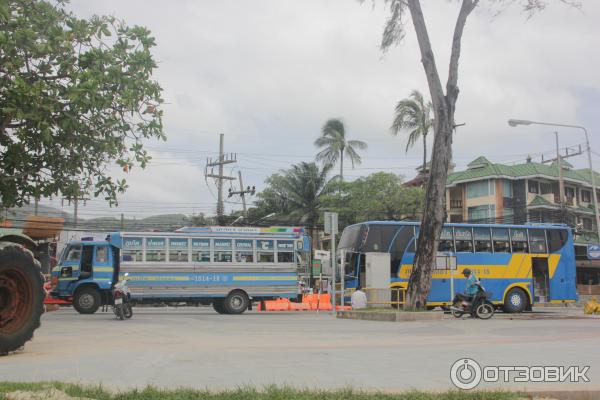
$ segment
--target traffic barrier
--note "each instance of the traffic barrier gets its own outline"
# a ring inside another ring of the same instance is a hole
[[[298,303],[292,302],[286,298],[281,298],[273,300],[267,300],[262,302],[256,307],[257,311],[263,311],[267,312],[276,311],[332,311],[333,307],[331,303],[331,296],[328,294],[308,294],[303,295],[302,302]],[[351,310],[352,306],[336,306],[336,310]]]

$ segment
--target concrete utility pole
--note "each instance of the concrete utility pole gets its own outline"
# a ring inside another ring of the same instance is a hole
[[[232,197],[234,195],[240,195],[241,199],[242,199],[243,211],[243,216],[246,217],[247,215],[246,197],[245,196],[246,194],[253,195],[255,194],[255,186],[250,187],[249,185],[245,190],[244,188],[241,171],[238,171],[239,182],[240,186],[240,191],[234,191],[230,188],[228,193],[228,197]]]
[[[223,215],[224,217],[223,188],[223,180],[235,180],[236,178],[228,176],[224,176],[224,165],[237,162],[236,158],[234,154],[226,155],[224,153],[224,134],[220,134],[220,140],[219,157],[217,161],[211,159],[207,160],[207,167],[205,170],[205,177],[215,178],[217,181],[218,194],[217,205],[217,216],[220,224],[224,224]],[[210,174],[208,173],[208,167],[214,167],[218,165],[218,175],[215,175],[212,170]]]

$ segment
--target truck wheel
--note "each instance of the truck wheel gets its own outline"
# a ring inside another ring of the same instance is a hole
[[[508,313],[521,313],[527,308],[529,301],[527,294],[523,290],[519,288],[513,288],[508,291],[505,298],[503,310]]]
[[[224,306],[224,303],[222,299],[218,299],[220,300],[214,300],[212,304],[213,307],[216,312],[220,314],[226,314],[228,313]]]
[[[100,306],[101,298],[99,291],[93,287],[85,286],[85,287],[78,289],[74,296],[73,305],[76,310],[81,314],[93,314],[97,311]]]
[[[43,312],[44,293],[41,272],[31,253],[18,246],[10,245],[0,248],[0,354],[5,354],[18,349],[33,337],[33,333],[40,325],[40,317]]]
[[[248,308],[249,304],[249,299],[245,292],[238,290],[234,290],[226,297],[224,302],[224,306],[226,310],[229,314],[240,314],[244,312]]]

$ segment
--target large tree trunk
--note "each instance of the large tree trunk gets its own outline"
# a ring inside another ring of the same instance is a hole
[[[429,178],[427,183],[423,215],[418,238],[414,266],[411,273],[408,286],[406,307],[410,309],[416,309],[425,307],[431,284],[431,277],[435,261],[440,235],[445,218],[445,190],[448,168],[450,164],[452,153],[452,134],[454,126],[454,115],[456,100],[458,96],[457,79],[461,40],[466,18],[477,5],[478,0],[463,0],[455,28],[449,67],[449,73],[445,95],[438,73],[424,18],[419,0],[408,0],[408,5],[417,37],[423,64],[430,92],[434,113],[434,140]]]
[[[425,130],[422,134],[423,138],[424,153],[423,158],[423,174],[427,173],[426,172],[427,154],[426,134]]]

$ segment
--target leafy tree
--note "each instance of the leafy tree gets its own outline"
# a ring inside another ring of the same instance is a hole
[[[340,172],[339,176],[340,182],[343,182],[343,176],[344,154],[350,159],[352,166],[361,163],[361,157],[356,150],[366,150],[368,146],[365,142],[358,140],[347,140],[345,128],[343,122],[339,119],[329,119],[322,128],[322,135],[313,143],[319,148],[325,148],[317,154],[316,159],[325,163],[333,165],[339,160],[340,162]]]
[[[161,87],[152,78],[156,65],[151,53],[155,41],[146,28],[138,26],[130,27],[114,17],[94,16],[88,20],[78,18],[64,8],[67,1],[2,0],[0,4],[0,172],[0,195],[3,206],[21,205],[30,199],[60,194],[68,198],[74,198],[86,193],[104,197],[110,204],[116,203],[116,196],[127,188],[126,180],[115,180],[108,174],[107,165],[115,162],[127,171],[136,163],[144,167],[150,158],[142,146],[142,139],[165,138],[162,128]]]
[[[434,117],[434,140],[430,172],[430,176],[427,183],[423,215],[418,240],[419,245],[415,257],[415,265],[410,276],[407,295],[407,308],[421,308],[425,306],[431,283],[431,278],[439,239],[445,217],[445,186],[452,153],[452,136],[455,126],[455,110],[459,93],[458,80],[458,68],[461,51],[462,38],[467,19],[472,12],[479,4],[481,0],[460,0],[460,6],[453,33],[446,85],[444,90],[432,48],[420,0],[384,0],[390,13],[386,22],[381,42],[381,48],[384,52],[404,38],[406,17],[409,13],[415,30],[421,58],[429,89]],[[548,5],[550,0],[505,0],[506,5],[520,4],[526,13],[532,14]],[[560,0],[565,4],[578,6],[580,2],[568,0]],[[487,0],[492,4],[502,3],[502,0]]]
[[[427,156],[427,136],[432,126],[433,122],[431,115],[432,105],[430,101],[426,103],[422,94],[417,90],[413,90],[408,98],[399,101],[395,109],[395,116],[391,128],[392,135],[398,135],[401,130],[409,130],[409,136],[406,148],[406,153],[422,136],[423,142],[423,172],[426,172]]]

